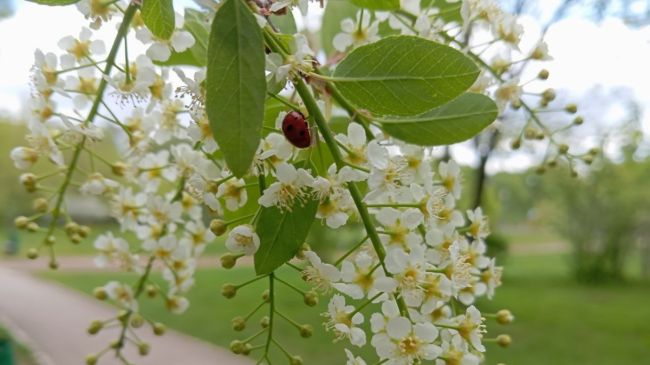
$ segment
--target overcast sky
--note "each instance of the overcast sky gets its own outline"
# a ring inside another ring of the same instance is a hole
[[[601,95],[616,95],[625,89],[648,111],[643,119],[646,133],[650,132],[650,27],[630,29],[619,19],[610,18],[596,24],[590,20],[575,15],[554,25],[547,34],[546,40],[554,60],[545,65],[551,72],[551,80],[546,84],[578,98],[596,88]],[[34,49],[59,52],[56,42],[65,35],[76,35],[87,22],[77,11],[69,8],[40,6],[29,2],[17,1],[15,15],[0,22],[0,113],[18,114],[30,92],[29,83],[29,71],[32,64]],[[598,111],[594,115],[613,123],[624,115],[624,111],[612,99],[611,108],[606,98],[593,107]],[[523,21],[530,40],[534,40],[540,26],[534,17],[523,17]],[[114,33],[113,27],[104,27],[98,37],[105,39],[108,47]],[[543,1],[539,6],[548,6],[549,12],[553,1]],[[182,5],[175,0],[178,9]],[[316,11],[315,19],[320,12]]]

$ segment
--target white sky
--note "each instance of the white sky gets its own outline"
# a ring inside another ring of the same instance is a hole
[[[607,19],[599,24],[575,17],[566,19],[554,25],[547,34],[546,40],[554,60],[544,65],[551,73],[551,79],[544,86],[561,90],[577,99],[597,87],[604,94],[614,93],[612,99],[616,97],[617,90],[625,88],[646,108],[650,106],[650,26],[637,29],[627,28],[619,19]],[[41,6],[28,2],[18,0],[14,17],[0,21],[0,113],[18,114],[25,100],[29,97],[29,71],[32,64],[34,49],[59,52],[56,42],[65,35],[77,35],[82,26],[87,25],[87,21],[75,10],[68,8]],[[608,97],[589,107],[596,113],[587,113],[596,117],[611,119],[621,118],[623,112],[620,107],[608,108]],[[500,166],[492,166],[491,169],[508,169],[527,163],[526,158],[517,155],[513,159],[497,161]],[[536,39],[539,27],[535,18],[523,18],[529,41]],[[113,27],[104,27],[96,37],[105,40],[108,48],[114,32]],[[470,163],[474,158],[460,149],[456,157]],[[650,113],[646,113],[644,124],[645,131],[650,133]],[[601,120],[607,125],[608,120]]]

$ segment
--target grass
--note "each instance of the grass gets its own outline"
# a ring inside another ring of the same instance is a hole
[[[35,365],[37,364],[31,351],[27,347],[20,343],[14,340],[8,330],[1,326],[0,327],[0,342],[5,341],[9,341],[9,345],[12,349],[13,357],[16,362],[16,365]],[[0,349],[0,355],[4,351],[7,349]]]
[[[516,322],[506,327],[488,322],[489,336],[507,332],[513,336],[513,345],[507,350],[488,345],[488,364],[574,365],[578,364],[603,365],[638,364],[646,363],[650,353],[650,284],[638,282],[592,287],[579,285],[570,280],[566,268],[567,257],[555,255],[539,256],[514,256],[509,259],[503,286],[499,290],[494,301],[481,303],[481,308],[487,312],[508,308],[516,315]],[[230,330],[230,319],[237,315],[243,315],[259,303],[260,292],[267,286],[263,280],[241,290],[230,302],[219,294],[221,285],[227,282],[240,282],[253,276],[250,269],[243,268],[232,271],[200,270],[197,274],[197,286],[190,294],[191,306],[187,313],[181,316],[174,316],[167,313],[159,301],[143,300],[142,312],[151,318],[165,322],[171,327],[225,347],[234,338],[242,338],[256,331],[257,326],[252,323],[243,335]],[[278,297],[280,309],[302,323],[310,318],[315,329],[313,338],[308,340],[300,339],[296,330],[281,319],[277,332],[279,340],[290,349],[295,350],[313,365],[343,364],[341,345],[332,345],[330,336],[322,331],[315,315],[325,310],[325,302],[315,308],[303,306],[296,293],[280,284]],[[115,274],[94,273],[86,275],[47,272],[46,277],[87,292],[113,278]],[[294,273],[286,270],[278,274],[284,278],[295,277]],[[287,362],[280,359],[279,364]]]

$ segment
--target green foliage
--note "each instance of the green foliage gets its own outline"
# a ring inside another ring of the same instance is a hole
[[[341,21],[347,18],[356,19],[356,13],[360,9],[349,1],[327,1],[323,17],[321,30],[320,32],[322,48],[328,56],[333,53],[335,49],[334,49],[332,41],[336,34],[341,33]]]
[[[64,6],[74,4],[80,1],[81,0],[28,0],[26,1],[32,2],[43,5],[54,6]]]
[[[498,113],[498,109],[495,103],[488,97],[481,94],[467,93],[444,105],[417,116],[381,118],[377,120],[388,134],[409,143],[425,146],[445,145],[460,142],[468,139],[479,133],[484,128],[494,121]]]
[[[205,19],[205,14],[201,12],[191,9],[185,9],[185,21],[184,26],[193,36],[195,40],[195,44],[190,48],[190,52],[197,61],[200,66],[205,66],[207,63],[207,54],[209,35],[210,31],[209,26]]]
[[[269,16],[269,22],[275,26],[281,33],[288,34],[292,35],[298,32],[297,26],[294,18],[290,12],[286,13],[288,14],[282,15],[273,15]]]
[[[236,176],[241,177],[249,170],[260,140],[263,121],[266,92],[264,44],[261,32],[256,20],[242,0],[226,0],[216,14],[212,26],[208,49],[207,92],[206,108],[214,138],[220,147],[229,168]]]
[[[375,10],[396,10],[400,8],[400,0],[351,0],[354,4],[360,7]]]
[[[337,66],[334,75],[338,89],[349,101],[361,108],[380,115],[413,115],[423,113],[448,102],[465,92],[474,82],[480,71],[472,60],[453,48],[415,36],[392,36],[358,48],[353,51]]]
[[[255,255],[255,270],[258,275],[270,273],[294,257],[305,241],[315,218],[319,203],[318,199],[310,199],[305,202],[296,200],[291,211],[283,211],[275,207],[262,207],[256,227],[256,231],[260,238],[260,246]]]
[[[460,12],[462,1],[458,1],[438,0],[421,0],[421,7],[426,8],[432,7],[438,9],[438,16],[447,22],[461,22],[462,18]]]
[[[151,31],[153,35],[161,39],[170,39],[175,29],[175,14],[172,0],[143,0],[143,2],[140,10],[141,16],[147,28]]]

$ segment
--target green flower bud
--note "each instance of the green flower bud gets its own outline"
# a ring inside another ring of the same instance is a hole
[[[143,342],[138,344],[138,349],[139,355],[144,356],[148,355],[150,351],[150,345],[147,343],[146,343]]]
[[[236,317],[231,320],[232,328],[235,331],[243,331],[246,327],[246,321],[243,317],[239,316]]]
[[[34,248],[30,248],[27,252],[26,256],[28,257],[26,258],[33,260],[37,258],[38,258],[38,250]]]
[[[230,269],[234,267],[236,264],[238,257],[235,255],[229,253],[220,257],[220,262],[222,267],[226,269]]]
[[[566,111],[571,114],[573,114],[577,113],[578,109],[577,105],[572,103],[573,104],[569,104],[565,107],[565,111]]]
[[[226,233],[227,229],[227,223],[224,221],[220,219],[213,219],[210,224],[210,229],[216,236],[220,236]]]
[[[308,338],[312,336],[313,332],[313,330],[312,326],[311,326],[307,324],[300,326],[299,330],[300,336],[304,338]]]
[[[29,218],[24,216],[19,216],[14,219],[14,224],[16,228],[21,229],[26,229],[30,222]]]
[[[157,322],[153,324],[153,333],[158,336],[163,336],[166,331],[166,327],[164,324]]]
[[[312,307],[316,306],[319,302],[319,297],[317,293],[313,291],[309,291],[304,294],[304,303],[308,306]]]
[[[105,291],[104,287],[97,287],[93,290],[93,294],[96,299],[101,300],[106,300],[108,296],[106,291]]]
[[[40,213],[44,213],[48,210],[49,206],[47,199],[43,198],[38,198],[33,201],[33,206],[34,210]]]
[[[236,296],[237,291],[237,287],[233,284],[228,283],[230,284],[224,284],[221,292],[223,296],[229,299],[230,299]]]
[[[93,365],[97,364],[98,359],[97,355],[93,354],[89,354],[88,356],[87,354],[85,361],[86,365]]]
[[[584,122],[584,118],[582,116],[578,116],[574,118],[573,123],[573,124],[578,125],[582,125]]]
[[[290,365],[303,365],[303,361],[301,357],[299,356],[293,356],[290,361]]]
[[[506,309],[502,309],[497,312],[496,317],[497,323],[504,325],[511,323],[514,319],[513,315],[510,311]]]
[[[103,322],[98,320],[93,320],[87,330],[88,333],[92,335],[94,335],[98,333],[103,327]]]
[[[263,328],[267,328],[269,326],[270,322],[270,320],[268,316],[263,316],[260,320],[260,326]]]
[[[497,344],[501,347],[508,347],[511,343],[512,341],[510,336],[506,334],[500,334],[502,335],[498,335],[496,340]]]
[[[544,69],[542,69],[538,74],[538,76],[537,77],[542,80],[547,80],[549,78],[550,74],[548,70]]]
[[[158,291],[156,287],[154,285],[148,284],[145,290],[148,297],[153,298],[157,295]]]
[[[243,342],[239,340],[234,340],[230,343],[229,348],[233,353],[237,354],[241,354],[243,353],[245,349],[244,350],[245,345],[244,342]]]
[[[133,328],[139,328],[143,326],[145,322],[143,317],[140,314],[136,313],[131,316],[131,318],[130,323]]]

